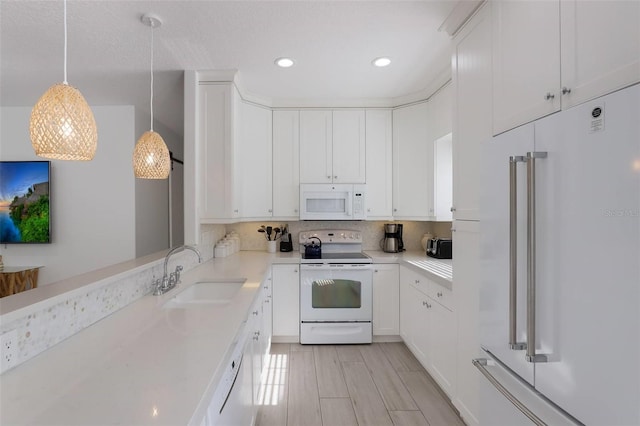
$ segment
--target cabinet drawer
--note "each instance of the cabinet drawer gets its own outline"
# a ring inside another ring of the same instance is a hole
[[[429,284],[427,294],[434,300],[438,302],[446,308],[453,311],[453,298],[452,291],[436,283],[431,281]]]

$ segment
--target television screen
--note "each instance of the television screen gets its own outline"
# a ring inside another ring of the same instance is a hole
[[[0,243],[50,243],[50,161],[0,161]]]

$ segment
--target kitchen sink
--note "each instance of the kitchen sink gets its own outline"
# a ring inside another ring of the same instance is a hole
[[[208,304],[209,305],[215,304],[221,305],[230,303],[233,298],[244,284],[246,279],[237,279],[235,280],[216,280],[197,282],[187,288],[176,295],[163,305],[163,308],[186,308],[190,306],[195,306]]]

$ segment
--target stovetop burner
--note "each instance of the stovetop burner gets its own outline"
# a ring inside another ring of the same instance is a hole
[[[328,263],[339,264],[372,263],[372,259],[362,252],[362,235],[359,231],[347,230],[320,230],[316,231],[305,231],[300,233],[299,239],[301,258],[301,263]],[[318,240],[310,240],[315,237],[321,240],[321,253],[319,256],[314,254],[310,256],[305,253],[304,245]]]

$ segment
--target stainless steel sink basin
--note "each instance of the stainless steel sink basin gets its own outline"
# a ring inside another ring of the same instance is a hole
[[[229,304],[233,298],[244,284],[246,279],[238,279],[236,280],[216,280],[197,282],[182,291],[169,300],[162,308],[185,308],[191,306],[210,304]]]

